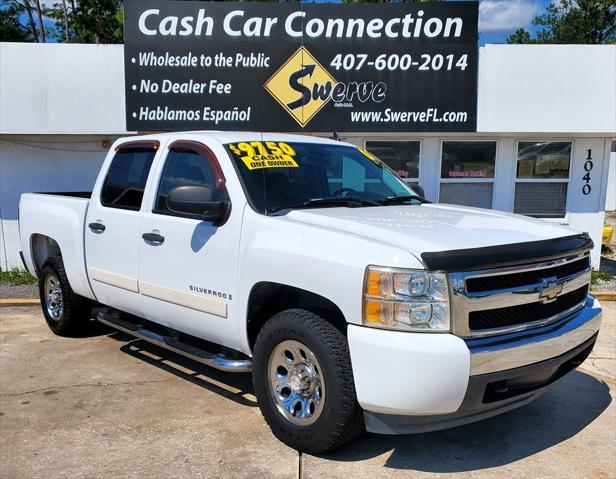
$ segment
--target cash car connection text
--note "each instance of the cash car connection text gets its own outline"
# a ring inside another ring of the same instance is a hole
[[[464,21],[458,17],[448,17],[444,19],[434,17],[424,18],[424,10],[419,10],[415,16],[410,14],[385,20],[378,18],[367,20],[359,18],[353,19],[332,18],[325,20],[318,18],[306,18],[306,11],[296,11],[288,15],[284,20],[284,30],[289,37],[300,37],[304,35],[314,38],[321,37],[332,38],[379,38],[383,36],[389,38],[417,38],[422,37],[433,38],[437,37],[456,38],[461,36]],[[148,36],[212,36],[216,27],[213,17],[207,15],[205,9],[199,9],[196,16],[160,16],[160,9],[147,9],[140,15],[138,25],[141,33]],[[225,34],[231,37],[269,37],[274,29],[279,27],[279,17],[247,17],[245,11],[240,9],[229,12],[223,19],[222,29]]]

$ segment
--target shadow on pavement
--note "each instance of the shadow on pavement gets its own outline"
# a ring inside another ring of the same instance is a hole
[[[611,404],[610,387],[605,383],[581,371],[573,371],[557,382],[543,395],[527,406],[480,422],[447,430],[414,435],[392,436],[365,434],[340,450],[318,456],[324,459],[343,462],[363,461],[392,451],[385,464],[386,468],[442,473],[463,472],[495,467],[511,463],[552,447],[574,436],[597,418]],[[250,374],[227,373],[211,368],[169,351],[117,331],[108,337],[127,343],[120,347],[124,353],[245,406],[256,407]]]
[[[611,401],[608,385],[582,372],[573,371],[556,383],[544,395],[525,407],[479,422],[447,430],[414,435],[398,436],[387,436],[367,434],[340,450],[319,457],[334,461],[353,461],[366,460],[392,451],[384,467],[395,469],[405,469],[441,473],[463,472],[495,467],[511,463],[545,450],[575,435],[596,419],[608,406]]]
[[[214,369],[165,349],[121,332],[116,332],[108,336],[118,341],[126,343],[120,348],[122,352],[172,374],[178,377],[233,401],[244,406],[257,407],[258,405],[253,395],[252,379],[250,373],[228,373]]]

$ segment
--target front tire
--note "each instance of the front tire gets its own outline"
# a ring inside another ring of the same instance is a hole
[[[330,451],[344,445],[364,430],[362,411],[357,401],[347,340],[343,333],[321,317],[306,310],[295,309],[281,312],[272,317],[262,328],[256,340],[253,356],[253,380],[255,392],[262,414],[276,437],[289,446],[300,451],[314,454]]]
[[[39,277],[39,290],[41,306],[47,323],[54,334],[69,337],[78,336],[84,333],[91,325],[90,317],[92,305],[88,299],[75,294],[69,284],[61,257],[47,259],[41,271]]]

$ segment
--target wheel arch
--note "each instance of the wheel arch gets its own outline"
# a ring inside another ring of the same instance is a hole
[[[41,270],[47,259],[52,257],[61,256],[61,250],[59,244],[52,238],[46,235],[35,233],[31,235],[30,241],[30,245],[33,263],[37,276],[39,275]]]
[[[329,322],[346,335],[347,322],[342,311],[333,301],[319,294],[297,287],[275,282],[264,281],[254,284],[248,297],[246,317],[246,333],[250,349],[253,349],[258,334],[265,322],[274,315],[282,311],[295,308],[304,309],[319,315]]]

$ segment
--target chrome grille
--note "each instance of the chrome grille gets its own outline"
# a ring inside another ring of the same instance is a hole
[[[471,293],[478,292],[505,289],[520,286],[537,284],[541,282],[543,278],[555,277],[557,279],[561,279],[584,271],[589,265],[588,257],[576,260],[544,269],[531,270],[521,272],[495,276],[474,277],[466,279],[466,291]]]
[[[502,308],[489,310],[473,311],[469,312],[469,326],[472,331],[478,331],[517,325],[532,322],[546,320],[578,305],[586,299],[588,292],[588,286],[583,286],[577,290],[558,296],[556,300],[548,303],[530,303]]]
[[[519,266],[477,271],[452,273],[449,275],[452,292],[452,314],[455,334],[465,337],[487,336],[526,329],[558,320],[582,307],[586,299],[590,280],[590,259],[588,251],[583,253],[543,262]]]

